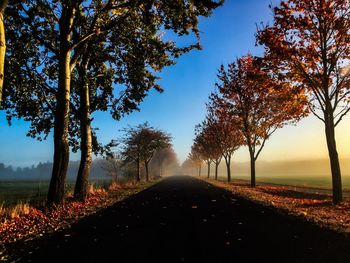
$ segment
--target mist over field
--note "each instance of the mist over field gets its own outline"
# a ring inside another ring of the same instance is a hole
[[[295,176],[299,177],[310,176],[330,176],[330,167],[328,159],[315,159],[311,160],[298,160],[276,161],[257,161],[257,172],[259,176]],[[244,175],[249,173],[249,162],[239,163],[233,161],[233,172],[239,175]],[[342,174],[345,176],[350,176],[350,158],[341,160]]]
[[[314,159],[310,160],[297,160],[275,161],[257,161],[257,181],[270,181],[284,183],[289,183],[294,180],[296,182],[303,180],[307,186],[324,187],[330,187],[331,181],[330,168],[328,159]],[[52,163],[48,162],[35,166],[24,168],[11,167],[0,164],[0,180],[42,180],[49,179],[51,174]],[[246,179],[250,179],[250,171],[249,162],[236,162],[233,160],[231,166],[233,178]],[[91,177],[96,178],[105,178],[109,176],[103,166],[103,160],[95,160],[92,168]],[[341,161],[344,187],[350,189],[350,158],[343,158]],[[80,163],[74,161],[70,163],[68,174],[68,179],[74,179]],[[224,161],[222,161],[219,170],[219,176],[223,178],[226,176],[226,167]],[[167,170],[164,175],[174,175],[179,172],[177,167]],[[202,170],[202,176],[207,175],[207,166],[203,163]],[[214,166],[212,163],[211,168],[211,176],[214,176]],[[303,184],[301,182],[297,184]]]
[[[256,169],[258,182],[269,182],[282,184],[301,185],[312,187],[331,188],[331,178],[330,167],[328,159],[311,159],[309,160],[297,160],[275,161],[270,161],[258,160]],[[249,162],[235,162],[234,158],[231,165],[232,177],[234,179],[243,179],[250,180],[250,171]],[[343,184],[344,189],[350,190],[350,158],[343,158],[341,161]],[[226,167],[224,161],[222,161],[219,170],[219,177],[224,178],[226,177]],[[202,169],[202,176],[207,176],[207,166],[203,164]],[[211,176],[214,176],[214,164],[211,167]]]

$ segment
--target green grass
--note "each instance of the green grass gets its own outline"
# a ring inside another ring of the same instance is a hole
[[[28,181],[14,180],[12,181],[0,181],[0,204],[4,204],[4,206],[11,206],[16,204],[20,202],[30,202],[45,201],[48,190],[49,185],[49,181]],[[95,185],[107,188],[111,182],[111,179],[94,179],[90,181]],[[68,181],[66,185],[66,192],[73,190],[75,181]]]
[[[273,176],[265,176],[267,175],[261,176],[257,175],[256,178],[257,182],[277,184],[293,186],[297,186],[314,188],[331,189],[332,185],[331,176],[294,176],[296,177],[289,176],[279,176],[281,177]],[[345,190],[350,190],[350,176],[342,176],[343,188]],[[238,175],[233,175],[232,180],[238,179],[243,180],[250,180],[250,176]],[[221,175],[220,178],[226,179],[226,175]]]

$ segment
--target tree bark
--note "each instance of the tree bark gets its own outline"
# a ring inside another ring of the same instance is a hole
[[[91,131],[90,108],[90,98],[89,87],[88,82],[86,78],[87,65],[88,61],[79,69],[79,73],[81,81],[80,100],[80,110],[79,114],[80,120],[81,146],[81,159],[74,191],[74,197],[79,200],[84,201],[88,194],[88,189],[89,183],[88,178],[89,178],[92,161],[92,135]]]
[[[218,180],[218,168],[220,163],[218,162],[216,162],[215,165],[215,180]]]
[[[146,177],[146,180],[148,183],[149,179],[149,166],[148,168],[149,162],[145,162]]]
[[[333,117],[326,114],[325,115],[325,131],[326,137],[329,156],[332,176],[333,201],[334,204],[338,204],[338,203],[342,202],[343,198],[342,193],[342,183],[340,166],[339,159],[337,151],[335,136],[335,128],[334,121]]]
[[[200,178],[201,174],[201,166],[199,166],[198,169],[198,175]]]
[[[207,167],[208,165],[207,169],[207,173],[208,171],[207,177],[210,178],[210,170],[211,162],[207,162]]]
[[[137,166],[137,177],[136,178],[137,182],[140,182],[141,181],[140,174],[140,160],[138,159],[136,160]]]
[[[255,166],[256,162],[253,150],[250,148],[249,147],[250,157],[250,164],[251,180],[251,187],[256,187],[256,168]]]
[[[231,169],[230,165],[231,161],[231,156],[227,156],[229,157],[225,157],[225,159],[227,170],[227,181],[230,182],[231,182]]]
[[[71,35],[71,31],[75,9],[71,6],[67,6],[62,11],[62,15],[59,22],[60,30],[60,40],[59,71],[57,97],[57,104],[55,113],[54,128],[54,155],[52,175],[48,193],[48,205],[62,203],[64,199],[64,190],[69,160],[68,128],[69,124],[69,113],[70,95],[71,73],[70,65],[71,59],[71,50],[70,45]]]
[[[2,103],[3,86],[4,80],[4,73],[5,75],[4,68],[5,63],[6,47],[5,26],[4,23],[5,15],[5,11],[8,4],[8,0],[4,0],[0,1],[0,107]]]

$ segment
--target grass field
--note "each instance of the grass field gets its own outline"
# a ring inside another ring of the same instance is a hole
[[[7,180],[3,181],[0,181],[0,205],[2,204],[5,206],[11,206],[16,204],[20,202],[33,202],[45,200],[47,193],[49,185],[49,181],[32,181],[14,180],[12,181]],[[104,178],[102,179],[94,179],[90,182],[97,186],[108,187],[112,179]],[[74,187],[74,181],[68,181],[66,187],[66,192],[72,191]]]
[[[286,185],[307,187],[318,188],[331,189],[332,185],[331,178],[330,176],[325,176],[295,177],[270,177],[264,176],[266,177],[257,177],[257,182],[269,183]],[[346,190],[350,190],[350,177],[348,176],[343,176],[342,180],[343,184],[343,189]],[[238,180],[239,179],[249,180],[251,178],[244,176],[237,176]]]
[[[330,176],[296,176],[294,177],[290,176],[272,177],[266,176],[257,176],[257,185],[267,185],[272,184],[277,185],[288,186],[296,191],[305,192],[316,193],[320,193],[324,194],[331,195],[332,184]],[[342,177],[343,191],[344,197],[350,197],[350,176],[346,175]],[[248,185],[250,182],[250,177],[242,175],[236,175],[232,177],[232,182],[236,181],[234,180],[245,181]],[[220,180],[226,181],[226,176],[219,175]],[[206,174],[203,175],[206,176]]]

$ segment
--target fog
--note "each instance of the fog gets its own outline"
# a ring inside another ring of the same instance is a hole
[[[312,160],[300,160],[278,161],[268,162],[270,161],[257,161],[257,165],[256,169],[257,173],[260,177],[282,177],[286,176],[301,177],[326,176],[330,175],[330,165],[328,159],[314,159]],[[232,172],[237,175],[243,176],[249,174],[250,171],[248,162],[240,163],[232,162]],[[346,176],[350,176],[350,158],[341,160],[342,175]]]
[[[301,185],[311,187],[331,188],[331,176],[330,167],[328,159],[311,159],[309,160],[268,161],[257,161],[256,166],[256,176],[258,182],[268,182],[280,184],[297,185]],[[236,162],[233,160],[231,164],[231,168],[232,180],[241,179],[250,180],[250,166],[249,162]],[[343,187],[346,189],[350,189],[350,158],[345,158],[341,160],[341,164],[343,183]],[[222,179],[226,178],[226,167],[223,159],[219,168],[219,175]],[[182,171],[185,174],[189,174],[198,175],[198,171],[195,169],[186,169]],[[203,163],[201,173],[203,177],[207,176],[207,165]],[[214,177],[215,169],[214,163],[211,166],[211,177]]]

